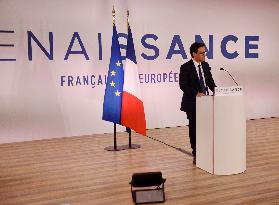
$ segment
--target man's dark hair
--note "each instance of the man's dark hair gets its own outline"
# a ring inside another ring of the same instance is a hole
[[[193,53],[197,53],[198,52],[198,48],[203,47],[205,47],[205,44],[204,43],[194,42],[190,47],[190,53],[193,58]]]

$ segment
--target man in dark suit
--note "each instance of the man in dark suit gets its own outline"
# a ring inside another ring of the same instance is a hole
[[[187,62],[180,67],[179,82],[180,88],[183,92],[183,95],[181,105],[181,110],[186,112],[189,123],[189,134],[192,151],[193,157],[193,163],[196,164],[196,97],[200,97],[208,95],[208,87],[213,93],[216,86],[212,77],[209,65],[205,60],[205,56],[206,50],[204,43],[200,43],[194,42],[190,47],[190,52],[192,59]]]

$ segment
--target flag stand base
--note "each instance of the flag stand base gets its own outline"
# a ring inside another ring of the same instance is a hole
[[[140,145],[136,144],[132,144],[131,141],[131,129],[126,127],[126,129],[129,134],[129,144],[125,145],[117,146],[116,137],[116,123],[114,123],[114,146],[109,146],[104,148],[104,150],[109,151],[120,151],[130,149],[137,149],[141,147]]]
[[[124,146],[116,146],[118,147],[111,146],[107,146],[109,147],[105,147],[104,150],[109,151],[117,151],[126,150],[122,147]]]
[[[125,149],[137,149],[141,147],[140,145],[136,144],[130,144],[132,145],[126,144],[128,145],[124,145],[120,146],[123,147]]]
[[[117,146],[116,148],[113,146],[109,146],[104,148],[104,150],[109,151],[119,151],[131,149],[137,149],[141,147],[140,145],[136,144],[132,144],[130,145],[129,144],[125,145]]]

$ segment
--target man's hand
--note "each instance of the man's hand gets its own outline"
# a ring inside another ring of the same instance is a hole
[[[200,93],[198,92],[196,96],[198,97],[207,96],[203,93]]]

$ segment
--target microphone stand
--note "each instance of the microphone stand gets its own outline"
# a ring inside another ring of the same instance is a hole
[[[223,70],[227,72],[233,80],[236,85],[238,86],[238,84],[233,77],[226,69],[222,68],[219,69],[222,70]]]

